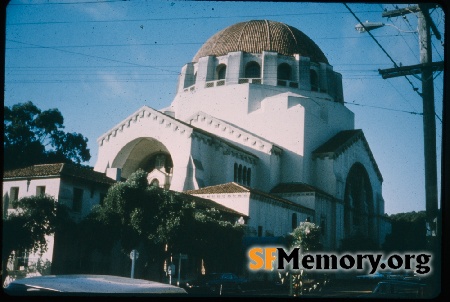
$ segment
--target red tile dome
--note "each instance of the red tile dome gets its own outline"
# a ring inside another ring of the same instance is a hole
[[[199,58],[210,55],[219,56],[236,51],[242,51],[250,53],[262,53],[262,51],[273,51],[283,55],[291,56],[295,54],[310,57],[311,61],[316,62],[328,63],[327,59],[321,50],[309,37],[299,30],[280,22],[265,20],[250,20],[252,21],[243,22],[232,25],[222,30],[214,35],[206,41],[193,58],[193,62],[198,62]]]

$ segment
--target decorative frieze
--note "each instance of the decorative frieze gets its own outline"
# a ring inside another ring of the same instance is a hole
[[[274,145],[268,141],[259,137],[253,135],[241,129],[236,128],[229,124],[225,122],[215,118],[203,112],[198,112],[195,117],[191,118],[191,121],[203,122],[208,126],[214,126],[214,128],[221,129],[224,134],[230,136],[230,139],[235,140],[237,139],[242,141],[243,144],[255,149],[257,148],[259,150],[270,154],[281,155],[282,149]]]
[[[123,133],[126,128],[130,128],[132,124],[135,124],[139,121],[143,119],[147,119],[151,121],[157,121],[160,125],[164,124],[166,128],[172,127],[173,131],[182,134],[186,132],[186,126],[172,118],[163,114],[156,110],[146,106],[144,106],[136,112],[131,115],[123,121],[114,127],[108,132],[101,136],[97,141],[101,147],[105,142],[109,142],[112,137],[117,137],[121,133]]]

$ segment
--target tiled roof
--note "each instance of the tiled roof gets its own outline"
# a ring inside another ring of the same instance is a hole
[[[338,133],[322,145],[317,148],[317,149],[313,151],[313,154],[328,153],[334,153],[338,152],[342,149],[351,144],[355,141],[360,138],[363,133],[361,129],[356,129],[354,130],[345,130]]]
[[[210,186],[202,188],[195,190],[189,190],[184,193],[191,194],[212,194],[233,193],[242,193],[251,192],[249,191],[251,190],[246,187],[233,182],[222,184],[221,184],[213,186]]]
[[[202,188],[195,190],[189,190],[184,192],[191,195],[212,194],[219,194],[242,193],[248,193],[258,195],[267,198],[275,200],[284,204],[299,207],[305,209],[303,210],[312,211],[311,209],[307,208],[289,200],[252,188],[232,182],[228,183],[212,186]]]
[[[241,217],[247,218],[248,216],[244,214],[227,207],[220,204],[214,201],[196,196],[190,195],[191,194],[179,193],[186,196],[189,200],[190,199],[196,203],[194,204],[201,206],[201,207],[214,208],[222,212],[223,212],[235,215]]]
[[[312,153],[314,158],[318,158],[329,157],[333,159],[336,158],[354,143],[361,139],[365,147],[370,158],[374,168],[381,182],[383,180],[382,176],[377,164],[371,151],[367,141],[362,130],[360,129],[356,129],[354,130],[345,130],[338,133],[316,149]]]
[[[323,195],[330,196],[328,197],[334,198],[333,196],[313,186],[309,185],[308,184],[291,182],[292,183],[281,183],[274,187],[270,192],[271,193],[279,193],[277,194],[284,193],[300,193],[311,192],[320,193]]]
[[[276,52],[282,55],[291,56],[298,53],[302,56],[310,57],[312,62],[320,62],[328,64],[328,60],[322,51],[313,40],[296,28],[292,27],[280,22],[265,20],[252,20],[245,22],[241,22],[230,26],[218,32],[206,41],[194,57],[192,61],[197,63],[199,58],[210,55],[219,56],[236,51],[242,51],[250,53],[261,53],[264,51],[271,51]]]
[[[65,176],[69,176],[78,178],[99,183],[109,184],[113,184],[116,182],[104,174],[93,170],[89,168],[85,167],[78,166],[73,164],[61,163],[57,163],[55,164],[47,164],[35,165],[23,168],[4,171],[3,176],[3,180],[30,178],[44,178]]]

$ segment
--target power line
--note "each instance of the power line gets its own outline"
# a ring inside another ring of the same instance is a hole
[[[121,2],[130,1],[128,0],[97,0],[95,1],[87,1],[67,2],[52,2],[32,3],[10,3],[7,5],[12,6],[32,6],[51,5],[68,5],[87,4],[97,4],[104,3]]]
[[[372,38],[380,48],[387,56],[393,63],[395,68],[399,68],[397,64],[378,41],[371,33],[369,30],[366,30],[367,32]],[[364,27],[363,23],[355,14],[346,3],[343,3],[350,12],[360,24]],[[420,96],[422,97],[422,95],[407,76],[405,74],[404,78],[405,77],[412,87],[415,92]]]
[[[88,20],[66,21],[49,21],[27,22],[8,23],[6,26],[32,25],[49,24],[61,24],[84,23],[104,23],[127,22],[133,22],[156,21],[160,22],[163,21],[190,20],[209,19],[222,19],[245,18],[277,17],[296,16],[319,15],[329,15],[344,14],[348,14],[348,12],[343,11],[341,12],[318,12],[306,13],[284,14],[274,14],[254,15],[214,16],[209,16],[183,17],[161,18],[130,19],[101,20]],[[373,13],[378,11],[361,11],[360,13]]]
[[[399,112],[411,114],[416,115],[423,115],[423,113],[416,112],[403,110],[397,109],[388,108],[384,107],[370,105],[366,105],[352,102],[343,102],[346,104],[356,105],[357,106],[368,107],[380,109],[386,110]]]
[[[26,43],[14,40],[7,40],[14,42],[27,45],[37,46],[42,48],[51,49],[63,52],[80,55],[93,58],[111,61],[114,62],[127,64],[135,66],[144,67],[146,67],[159,70],[164,71],[171,73],[179,74],[179,72],[176,72],[169,70],[159,68],[148,65],[144,65],[130,62],[126,62],[118,60],[92,55],[82,53],[60,49],[53,47],[48,47],[40,45],[28,43]]]

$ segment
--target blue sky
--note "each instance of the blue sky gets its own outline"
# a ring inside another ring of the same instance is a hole
[[[345,105],[355,113],[355,126],[363,130],[383,177],[383,196],[385,200],[385,210],[388,214],[425,210],[423,136],[422,99],[413,89],[422,87],[419,79],[412,76],[387,79],[382,79],[377,70],[395,67],[384,51],[400,66],[419,64],[419,34],[403,32],[417,30],[417,16],[411,13],[404,18],[382,18],[382,11],[395,9],[395,4],[374,4],[348,3],[349,7],[361,21],[382,22],[396,26],[386,26],[371,32],[384,50],[367,34],[358,33],[354,28],[358,21],[342,3],[222,2],[161,1],[71,0],[12,0],[6,9],[5,80],[5,106],[32,100],[40,109],[59,108],[65,119],[66,131],[81,133],[88,138],[92,157],[89,163],[93,167],[97,159],[97,138],[143,105],[158,109],[168,106],[174,98],[178,74],[184,64],[189,63],[203,43],[216,32],[238,22],[256,19],[265,19],[283,22],[300,30],[314,40],[327,57],[334,70],[342,74]],[[438,174],[439,180],[442,132],[443,73],[436,72],[434,83],[437,134]],[[439,8],[429,11],[440,33],[444,34],[444,12]],[[433,61],[443,61],[443,43],[433,36]],[[401,9],[406,4],[397,4]]]

